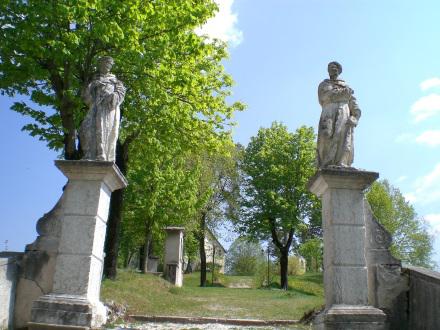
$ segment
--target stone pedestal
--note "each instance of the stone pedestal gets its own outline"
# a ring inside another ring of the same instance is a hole
[[[366,256],[365,201],[364,192],[378,177],[378,173],[350,169],[321,169],[310,181],[309,186],[310,191],[318,196],[322,202],[322,216],[324,239],[324,278],[326,309],[320,322],[326,326],[322,329],[382,329],[385,322],[385,315],[381,310],[368,306],[368,277]],[[370,321],[376,326],[370,327]]]
[[[61,221],[61,231],[53,281],[52,291],[36,300],[33,304],[29,329],[82,329],[97,328],[106,322],[106,309],[99,299],[104,257],[103,251],[111,192],[126,186],[127,182],[113,162],[89,161],[60,161],[55,162],[57,167],[65,174],[69,181],[63,195],[63,215]]]
[[[167,234],[165,245],[164,272],[165,278],[176,286],[181,287],[183,283],[183,241],[184,227],[165,227]]]

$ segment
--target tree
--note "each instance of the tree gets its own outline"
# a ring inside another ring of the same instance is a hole
[[[127,88],[126,98],[122,107],[121,131],[117,151],[117,164],[126,175],[130,153],[137,149],[129,147],[134,140],[141,138],[146,142],[150,139],[162,141],[162,153],[168,152],[168,148],[172,143],[183,149],[198,149],[202,146],[215,151],[220,140],[227,138],[232,113],[243,108],[239,103],[228,105],[224,99],[229,95],[232,80],[224,71],[221,61],[227,56],[225,44],[218,41],[206,42],[205,38],[195,34],[193,30],[214,15],[217,8],[213,0],[159,0],[146,3],[135,0],[120,1],[104,0],[73,1],[8,1],[0,3],[0,39],[2,46],[0,50],[0,92],[12,97],[20,94],[29,97],[30,102],[15,102],[11,109],[33,119],[23,129],[47,143],[48,147],[60,151],[66,159],[78,159],[82,155],[77,136],[77,130],[87,110],[81,98],[81,90],[92,78],[95,72],[94,65],[101,55],[111,55],[115,60],[116,66],[114,72]],[[112,194],[106,246],[105,275],[115,277],[119,227],[122,215],[123,191],[117,191]]]
[[[161,144],[145,143],[141,139],[133,144],[137,151],[131,159],[128,179],[133,183],[127,188],[124,209],[122,242],[126,249],[125,255],[132,254],[141,248],[141,271],[146,273],[146,265],[153,242],[158,247],[162,246],[161,242],[164,238],[164,227],[169,226],[186,226],[186,236],[194,230],[194,221],[190,222],[196,211],[195,206],[197,201],[196,197],[197,189],[197,180],[200,174],[198,169],[189,158],[189,155],[185,155],[179,148],[172,153],[171,147],[166,154],[159,151]]]
[[[322,265],[323,257],[323,243],[321,238],[311,238],[300,245],[298,252],[302,256],[306,259],[307,265],[307,269],[310,271],[318,272]]]
[[[417,215],[413,207],[404,197],[398,188],[392,186],[387,180],[384,180],[373,184],[367,194],[367,199],[376,218],[392,236],[393,242],[391,249],[391,253],[402,262],[417,266],[433,268],[434,264],[431,258],[433,248],[432,243],[432,239],[427,230],[425,223]]]
[[[231,245],[228,251],[225,262],[225,266],[226,270],[229,274],[238,275],[254,275],[257,270],[258,264],[265,261],[265,256],[264,251],[258,241],[253,240],[248,237],[238,237]]]
[[[306,226],[307,221],[315,211],[317,203],[316,198],[307,190],[306,186],[309,179],[315,172],[315,136],[312,128],[302,126],[294,133],[290,133],[284,125],[274,122],[270,128],[261,128],[256,136],[252,138],[245,150],[242,168],[244,177],[243,182],[243,214],[238,223],[240,231],[250,236],[265,239],[271,238],[273,243],[279,251],[280,255],[281,279],[281,287],[287,291],[288,285],[288,253],[297,232],[300,228]]]
[[[219,154],[213,155],[203,153],[196,158],[200,167],[201,171],[198,184],[198,198],[196,218],[198,223],[198,227],[195,233],[199,243],[200,263],[200,286],[206,286],[206,278],[207,264],[205,246],[205,239],[207,228],[214,232],[218,224],[225,220],[235,218],[238,210],[239,183],[238,168],[237,166],[242,152],[241,146],[235,146],[231,140],[229,144],[226,144]]]

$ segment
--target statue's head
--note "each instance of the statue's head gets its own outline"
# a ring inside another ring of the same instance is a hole
[[[103,56],[98,59],[98,70],[101,74],[105,74],[109,73],[111,69],[114,64],[114,61],[112,57],[108,56]]]
[[[342,68],[341,64],[335,61],[333,61],[328,64],[328,71],[330,78],[337,78],[342,72]]]

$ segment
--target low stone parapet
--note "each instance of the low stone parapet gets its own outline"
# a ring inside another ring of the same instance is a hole
[[[409,276],[409,302],[408,307],[409,321],[409,325],[408,329],[422,329],[429,330],[440,329],[440,273],[428,269],[408,266],[409,267],[403,268],[403,272]]]

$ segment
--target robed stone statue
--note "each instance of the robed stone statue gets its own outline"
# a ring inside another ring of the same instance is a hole
[[[336,167],[351,167],[354,155],[353,131],[356,126],[361,115],[361,111],[354,96],[354,92],[344,81],[337,78],[342,73],[342,66],[337,62],[332,62],[328,64],[328,72],[331,79],[326,79],[319,84],[318,92],[319,102],[322,108],[318,131],[317,154],[317,161],[319,169],[331,166]]]
[[[116,145],[119,133],[120,115],[120,106],[124,99],[125,93],[125,88],[121,82],[110,71],[115,62],[111,57],[105,56],[99,59],[98,64],[98,73],[83,91],[83,98],[85,103],[89,106],[89,110],[80,128],[80,139],[81,147],[84,153],[83,159],[105,161],[115,161]]]

